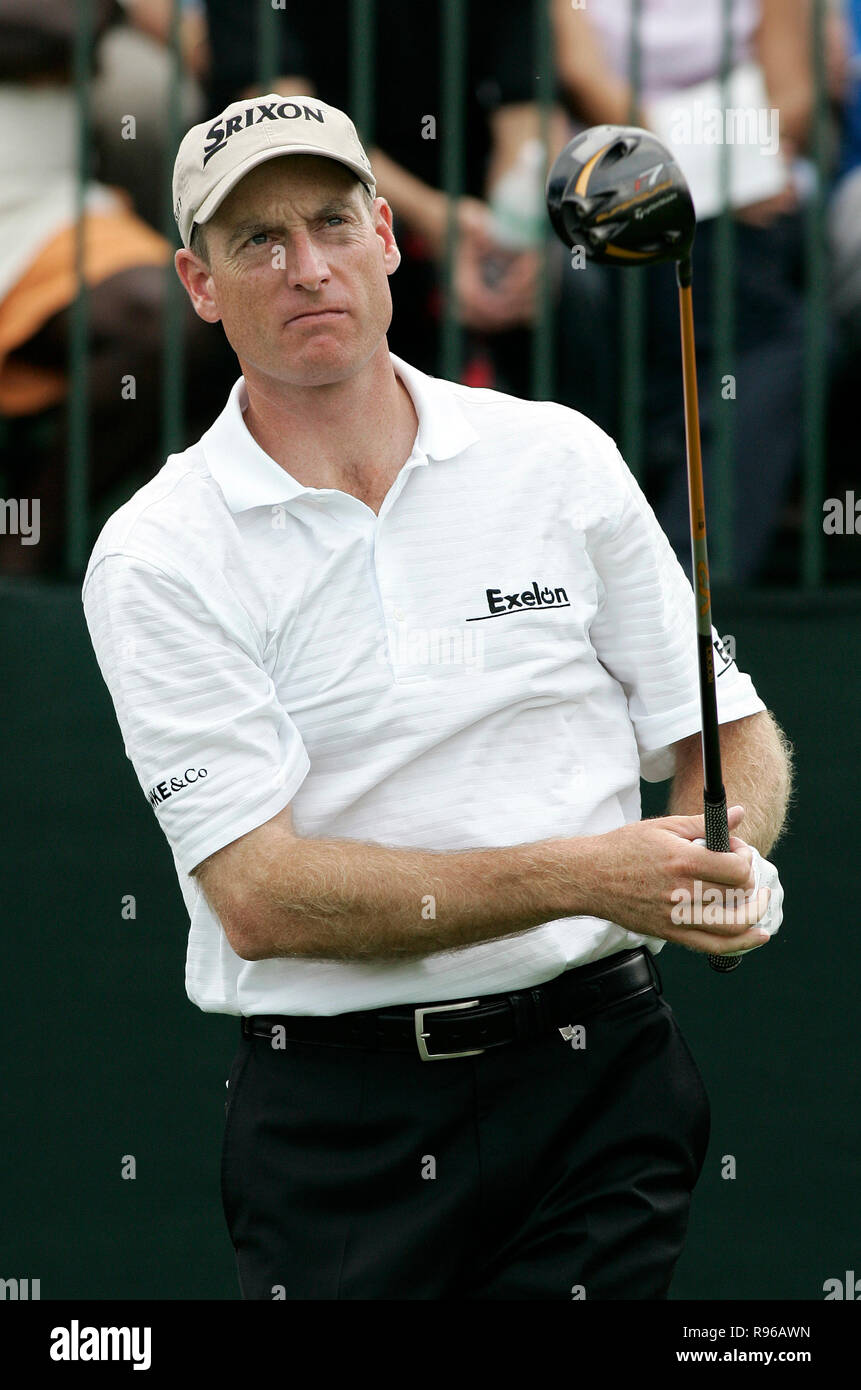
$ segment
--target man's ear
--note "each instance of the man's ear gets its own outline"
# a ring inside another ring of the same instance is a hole
[[[383,242],[385,267],[388,275],[393,274],[401,262],[401,254],[396,242],[393,230],[393,215],[392,210],[386,199],[379,197],[374,199],[374,207],[371,214],[375,232]]]
[[[210,270],[206,263],[189,250],[183,247],[176,251],[174,259],[175,268],[198,316],[208,323],[217,323],[221,317],[216,298],[214,284]]]

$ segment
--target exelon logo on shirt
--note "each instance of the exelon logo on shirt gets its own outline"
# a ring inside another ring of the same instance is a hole
[[[479,621],[513,612],[540,607],[570,607],[566,590],[561,587],[552,588],[547,586],[540,588],[537,581],[532,581],[531,588],[520,592],[506,593],[499,589],[486,589],[488,613],[476,617],[466,618],[468,622]]]

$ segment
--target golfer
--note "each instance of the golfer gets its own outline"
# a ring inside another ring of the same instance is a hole
[[[133,766],[171,847],[190,919],[186,990],[198,1008],[242,1019],[227,1095],[221,1191],[244,1299],[659,1299],[667,1296],[709,1139],[709,1105],[702,1079],[663,992],[654,958],[667,941],[714,954],[758,948],[780,924],[782,889],[766,857],[783,824],[790,776],[785,741],[754,687],[714,636],[722,748],[730,803],[731,853],[705,850],[693,591],[612,440],[579,412],[430,378],[389,353],[390,279],[401,259],[386,204],[349,117],[314,98],[271,95],[237,103],[184,137],[175,163],[176,269],[199,317],[222,325],[242,369],[221,414],[196,444],[174,456],[104,526],[82,588],[88,627]],[[639,778],[673,781],[668,817],[641,821]]]

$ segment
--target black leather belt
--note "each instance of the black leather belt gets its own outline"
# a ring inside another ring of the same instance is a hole
[[[605,1006],[653,989],[662,994],[661,981],[651,952],[642,947],[620,952],[596,962],[567,970],[544,984],[516,992],[419,1006],[412,1005],[326,1016],[255,1016],[242,1019],[242,1035],[263,1038],[276,1045],[282,1039],[330,1046],[355,1047],[381,1051],[414,1051],[425,1061],[475,1055],[487,1049],[579,1023]]]

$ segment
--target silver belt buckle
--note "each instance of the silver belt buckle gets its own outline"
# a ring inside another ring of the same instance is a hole
[[[426,1015],[434,1013],[471,1008],[478,1004],[478,999],[441,1006],[433,1006],[414,1009],[416,1037],[419,1055],[423,1061],[438,1060],[477,1055],[481,1054],[487,1049],[468,1050],[457,1052],[432,1054],[428,1050],[425,1040],[429,1035],[424,1029],[424,1022]]]

